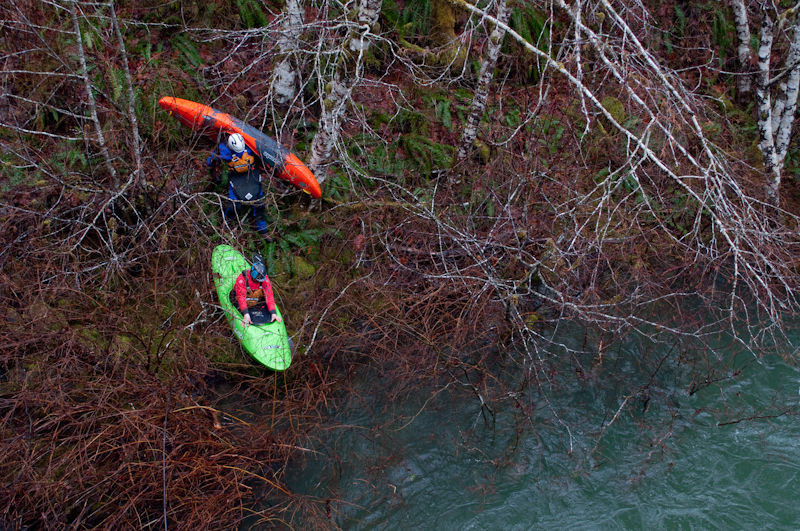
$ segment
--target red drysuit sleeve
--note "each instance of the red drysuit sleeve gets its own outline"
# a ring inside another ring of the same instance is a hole
[[[247,292],[247,287],[246,283],[245,274],[241,273],[237,278],[234,289],[235,289],[237,302],[238,302],[239,308],[242,313],[249,313],[246,300]]]

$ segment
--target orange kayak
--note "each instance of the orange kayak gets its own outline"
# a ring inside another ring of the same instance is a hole
[[[251,150],[259,156],[263,169],[292,184],[316,198],[321,198],[321,188],[315,177],[308,167],[293,154],[270,137],[259,130],[228,114],[202,104],[174,97],[162,97],[158,104],[185,125],[215,139],[221,131],[228,134],[240,133]]]

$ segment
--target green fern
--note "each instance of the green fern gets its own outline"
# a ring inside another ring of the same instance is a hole
[[[430,0],[409,0],[397,17],[395,27],[402,39],[408,40],[412,40],[418,37],[427,35],[429,31],[432,7]]]
[[[109,79],[112,96],[115,102],[120,103],[123,94],[127,94],[127,90],[125,88],[127,81],[125,80],[124,71],[118,68],[110,67],[110,72]]]
[[[257,1],[251,0],[236,0],[236,4],[238,8],[241,19],[246,28],[251,29],[266,26],[269,22],[262,10],[260,5]]]
[[[558,152],[560,145],[560,141],[565,131],[565,127],[561,125],[560,120],[548,116],[544,116],[537,121],[537,128],[541,131],[538,142],[542,145],[546,147],[551,154],[554,154]]]
[[[181,34],[176,36],[173,41],[173,45],[183,56],[189,64],[195,68],[200,67],[204,62],[199,53],[194,43],[185,35]]]
[[[406,167],[403,159],[396,157],[399,142],[394,142],[390,144],[385,144],[370,135],[364,134],[353,136],[348,148],[348,152],[355,163],[359,165],[364,174],[380,174],[391,175],[401,173]],[[346,175],[340,174],[329,178],[326,182],[326,190],[330,191],[330,187],[334,185],[338,190],[350,192],[350,182]],[[331,184],[332,177],[337,179]],[[363,146],[370,146],[368,151]]]
[[[300,231],[287,234],[283,236],[282,240],[288,242],[294,247],[299,249],[318,246],[320,240],[325,231],[322,229],[305,229]]]
[[[432,95],[425,95],[422,100],[428,105],[433,108],[437,119],[440,121],[445,128],[452,132],[452,121],[450,108],[451,104],[450,96],[446,94],[436,94]]]
[[[719,55],[719,63],[722,64],[726,56],[727,50],[732,47],[733,41],[732,37],[735,33],[735,27],[732,21],[727,18],[726,14],[722,9],[715,9],[714,18],[712,24],[712,32],[713,38],[718,47]]]
[[[10,157],[6,155],[0,155],[0,179],[0,192],[10,192],[31,179],[30,173],[15,165]]]
[[[506,122],[509,127],[514,128],[518,127],[522,123],[521,114],[519,109],[513,108],[506,114],[505,119]]]
[[[548,23],[548,18],[542,11],[531,5],[522,4],[512,9],[509,26],[522,36],[527,42],[545,52],[549,51],[548,43],[550,30]],[[524,71],[526,77],[533,82],[537,82],[541,73],[542,64],[538,57],[532,57],[528,54],[519,55],[514,51],[519,45],[511,39],[507,39],[504,45],[505,53],[519,57],[517,65]]]
[[[437,103],[436,107],[437,117],[441,121],[443,126],[449,131],[452,132],[452,122],[450,110],[450,100],[444,100]]]
[[[59,173],[66,173],[69,171],[85,171],[89,164],[85,152],[77,147],[74,147],[57,153],[50,159],[54,166],[58,169]]]
[[[329,175],[325,182],[325,195],[329,198],[338,201],[345,201],[349,200],[351,191],[350,182],[346,175],[342,172],[337,171]]]
[[[437,143],[426,137],[419,135],[410,134],[402,136],[401,144],[416,170],[421,172],[428,178],[434,169],[445,169],[449,167],[454,153],[454,147]]]
[[[673,25],[673,31],[676,37],[680,38],[684,38],[685,29],[687,18],[685,13],[679,5],[675,5],[674,9],[676,17],[676,21]]]

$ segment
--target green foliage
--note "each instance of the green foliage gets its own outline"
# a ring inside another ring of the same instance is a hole
[[[398,32],[401,40],[412,39],[427,35],[430,29],[430,22],[432,7],[430,0],[410,0],[404,4],[401,11],[398,5],[394,0],[384,0],[381,12],[381,16],[386,22],[385,26]]]
[[[369,174],[400,175],[404,172],[409,172],[426,177],[435,169],[443,169],[449,167],[454,150],[452,146],[440,144],[431,140],[430,118],[421,112],[404,110],[391,119],[384,115],[373,117],[376,124],[387,124],[391,127],[392,136],[398,139],[389,143],[378,141],[373,136],[366,134],[354,135],[348,147],[348,151],[354,162],[360,164],[364,173]],[[433,108],[436,115],[448,129],[452,129],[452,112],[453,106],[450,98],[439,95],[427,95],[422,98]],[[334,188],[349,189],[343,180],[340,185]],[[326,181],[327,192],[330,196],[330,181]],[[456,104],[455,108],[460,111],[460,106]]]
[[[785,159],[785,170],[795,181],[800,182],[800,147],[797,147],[793,142],[789,147]]]
[[[751,34],[750,39],[750,46],[751,50],[755,51],[759,48],[760,44],[759,36],[755,34]]]
[[[112,96],[114,101],[121,104],[123,101],[123,93],[127,98],[127,83],[123,69],[109,67],[109,73],[108,77]]]
[[[533,5],[529,4],[518,4],[512,9],[509,26],[522,36],[527,42],[546,52],[547,38],[549,34],[546,15]]]
[[[102,46],[102,41],[93,25],[84,23],[82,20],[80,24],[81,41],[83,46],[86,51],[92,51],[97,43]]]
[[[681,7],[677,3],[674,7],[675,15],[675,21],[672,27],[672,31],[675,36],[682,39],[685,35],[685,31],[687,18],[685,13]]]
[[[623,103],[615,97],[611,96],[607,96],[600,102],[603,107],[612,117],[617,123],[622,124],[626,119],[626,114]]]
[[[718,7],[714,7],[714,17],[712,23],[712,31],[713,41],[717,44],[719,55],[719,63],[722,64],[726,56],[727,50],[733,46],[733,37],[736,31],[733,21],[728,19],[726,12]]]
[[[401,137],[400,144],[406,153],[408,162],[412,170],[418,173],[422,173],[425,178],[429,177],[434,169],[445,169],[450,166],[455,150],[452,146],[440,144],[435,142],[428,137],[414,134],[408,134]]]
[[[15,165],[10,155],[0,153],[0,177],[0,192],[5,193],[13,190],[25,183],[31,177],[30,173]]]
[[[668,214],[664,221],[665,225],[674,230],[682,236],[687,235],[692,229],[692,223],[694,223],[699,204],[694,198],[684,193],[678,193],[672,189],[668,206]],[[659,203],[652,203],[657,207]]]
[[[68,149],[55,154],[51,160],[60,173],[65,173],[68,171],[85,171],[88,166],[88,162],[84,151],[74,146],[65,145]]]
[[[512,128],[517,128],[522,122],[521,114],[519,108],[511,108],[505,116],[505,121],[508,126]]]
[[[376,142],[374,138],[368,135],[355,135],[348,149],[353,160],[361,164],[361,168],[365,174],[378,174],[391,175],[400,174],[407,167],[404,160],[396,156],[398,141],[387,144],[380,141]],[[349,180],[345,174],[335,174],[326,181],[325,186],[327,195],[334,197],[334,193],[351,190]],[[369,146],[368,150],[361,146]],[[331,179],[336,179],[332,184]]]
[[[538,119],[536,124],[538,143],[546,147],[550,154],[554,154],[558,153],[560,141],[565,131],[565,127],[561,123],[559,119],[545,115]]]
[[[530,4],[518,4],[512,9],[509,21],[509,26],[523,37],[525,41],[545,52],[549,51],[548,46],[550,29],[548,25],[548,18],[541,10]],[[505,53],[516,57],[526,81],[537,83],[542,69],[541,59],[529,53],[520,54],[514,50],[519,46],[514,39],[506,39],[503,48]]]
[[[246,28],[250,29],[267,26],[269,22],[261,7],[260,3],[255,0],[235,0],[242,22]]]
[[[674,52],[673,38],[680,39],[684,37],[686,27],[687,17],[683,9],[678,5],[674,6],[675,17],[674,21],[670,28],[664,31],[662,35],[662,39],[667,52],[670,53]]]
[[[203,65],[204,63],[194,43],[184,34],[177,34],[172,40],[172,44],[176,50],[180,52],[190,67],[197,68]]]
[[[396,26],[400,16],[400,10],[397,4],[394,0],[384,0],[382,3],[381,11],[380,15],[385,21],[389,27],[394,27]]]
[[[602,169],[595,175],[593,179],[595,183],[599,184],[605,180],[611,174],[610,169],[606,167]]]
[[[308,221],[304,219],[298,223],[300,228],[282,233],[281,237],[275,242],[267,244],[264,256],[269,275],[275,275],[282,270],[287,272],[291,278],[301,274],[307,276],[309,264],[302,260],[297,260],[295,254],[299,251],[309,255],[318,257],[321,237],[326,233],[334,231],[332,229],[314,228],[304,228]]]
[[[351,199],[352,193],[352,184],[347,174],[342,171],[331,172],[326,180],[323,189],[323,191],[326,197],[339,201],[347,201]]]
[[[306,249],[314,247],[318,247],[320,239],[326,230],[318,228],[308,228],[286,234],[282,237],[281,241],[289,244],[297,249]]]
[[[149,63],[153,58],[153,43],[149,40],[141,40],[138,44],[133,50],[134,54],[142,57],[145,61]],[[160,42],[158,46],[159,52],[163,46]]]
[[[671,41],[671,37],[669,32],[665,31],[664,31],[662,35],[662,41],[667,52],[667,53],[671,54],[674,50],[674,47]]]
[[[187,2],[164,2],[160,0],[136,0],[143,12],[142,21],[152,24],[181,27],[212,27],[220,30],[227,29],[236,29],[241,18],[238,12],[236,3],[229,1],[221,2],[217,0],[199,2],[195,1]]]
[[[446,99],[442,101],[436,103],[436,110],[437,118],[440,119],[443,125],[448,131],[452,132],[452,123],[450,111],[450,99]]]
[[[139,119],[140,123],[144,120],[141,119],[146,115],[146,105],[143,96],[144,95],[143,88],[139,85],[134,85],[133,91],[134,103],[134,111]],[[145,120],[148,131],[152,124],[150,120]],[[146,99],[151,100],[151,105],[155,105],[156,101],[153,97],[149,97]],[[140,134],[142,134],[142,127],[140,124]]]
[[[419,134],[426,136],[430,136],[430,120],[426,115],[418,111],[403,109],[397,115],[393,123],[393,129],[399,132]]]
[[[613,182],[620,182],[622,189],[628,192],[632,192],[638,190],[640,187],[638,182],[632,173],[624,173],[621,177],[618,172],[612,179]]]
[[[452,131],[452,121],[450,108],[451,104],[451,99],[449,95],[445,94],[437,94],[435,95],[427,95],[423,96],[423,101],[429,106],[433,107],[436,117],[448,131]]]

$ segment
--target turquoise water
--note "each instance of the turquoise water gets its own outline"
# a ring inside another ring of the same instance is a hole
[[[321,457],[297,462],[288,479],[294,491],[331,499],[332,522],[346,530],[701,530],[800,529],[800,428],[796,418],[800,373],[778,357],[749,364],[742,374],[690,394],[677,369],[659,369],[659,386],[652,386],[649,401],[637,396],[623,383],[649,378],[653,370],[636,366],[636,349],[620,353],[616,371],[596,380],[572,378],[571,382],[544,395],[521,398],[534,406],[528,416],[514,406],[517,397],[494,394],[490,413],[472,390],[455,380],[447,389],[422,389],[389,405],[379,392],[383,384],[365,375],[361,392],[351,394],[339,407],[326,431],[328,444]],[[740,358],[733,366],[740,368],[753,359]]]

